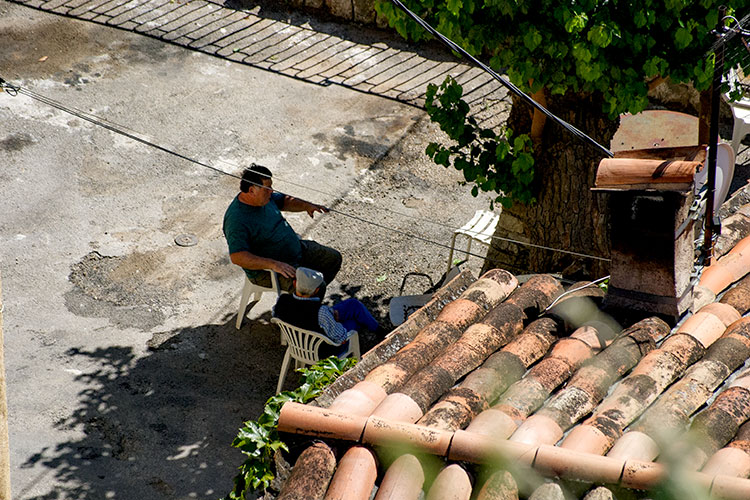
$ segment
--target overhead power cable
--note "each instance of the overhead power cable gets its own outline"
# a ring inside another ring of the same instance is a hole
[[[746,14],[739,22],[734,16],[725,16],[722,21],[730,20],[734,22],[734,24],[728,27],[727,32],[723,33],[711,46],[704,55],[704,57],[710,57],[722,44],[726,44],[733,38],[738,35],[747,36],[747,32],[745,28],[750,22],[750,14]]]
[[[546,116],[567,130],[576,137],[592,146],[608,157],[613,157],[614,155],[610,150],[586,134],[564,120],[556,116],[529,96],[512,83],[499,75],[493,70],[470,54],[464,49],[450,39],[443,35],[429,24],[407,8],[400,0],[392,0],[390,1],[403,11],[424,29],[436,37],[452,50],[460,54],[474,63],[490,75],[502,85],[519,97],[528,104],[541,112]]]
[[[104,119],[92,114],[66,106],[52,99],[22,87],[9,83],[0,77],[0,88],[12,96],[21,94],[101,127],[105,129],[184,160],[209,169],[215,172],[238,179],[243,178],[239,175],[230,173],[211,165],[181,153],[148,139],[133,131],[126,131],[122,126],[113,124]],[[448,249],[451,249],[449,245],[434,241],[427,238],[382,224],[351,214],[339,210],[326,207],[328,211],[411,238],[423,241],[430,244]],[[591,259],[605,261],[610,261],[610,259],[583,253],[549,247],[493,235],[493,239],[519,245]],[[470,252],[461,250],[460,253],[483,259],[486,257]],[[424,221],[440,225],[455,231],[456,228],[424,219]],[[300,187],[310,188],[284,179],[279,179]],[[406,218],[417,219],[411,216],[388,210]],[[259,187],[266,187],[261,184],[245,181]],[[332,195],[323,191],[314,190],[323,194]],[[272,192],[281,192],[273,188]]]

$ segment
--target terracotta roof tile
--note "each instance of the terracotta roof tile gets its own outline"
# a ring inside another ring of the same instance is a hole
[[[325,443],[319,442],[313,444],[304,450],[298,458],[296,464],[279,495],[277,500],[294,500],[305,498],[310,500],[323,499],[325,495],[337,464],[333,451]]]
[[[554,277],[547,275],[535,275],[509,296],[505,303],[516,305],[522,309],[528,318],[535,318],[557,298],[564,290],[561,284]]]
[[[750,391],[744,387],[734,386],[722,392],[710,406],[696,416],[691,425],[690,432],[697,437],[697,442],[708,456],[728,443],[737,432],[740,425],[750,417]]]
[[[422,494],[422,488],[425,478],[423,469],[418,459],[414,455],[406,453],[400,456],[390,465],[384,476],[374,500],[418,500]]]
[[[370,415],[373,411],[385,398],[387,394],[381,386],[372,382],[364,381],[358,383],[353,387],[342,392],[332,403],[329,408],[334,411],[340,411],[354,415],[360,415],[365,416]]]
[[[662,160],[631,158],[608,158],[601,160],[598,168],[595,183],[596,188],[644,188],[672,190],[679,189],[686,189],[692,185],[693,177],[702,163],[695,161],[684,161]]]
[[[728,304],[718,303],[712,303],[703,307],[695,314],[687,319],[683,325],[678,329],[678,333],[686,333],[691,335],[697,339],[705,347],[711,345],[715,340],[721,336],[727,326],[740,318],[739,314],[733,307]]]
[[[750,423],[744,424],[750,417],[750,369],[736,373],[750,355],[750,318],[739,317],[750,309],[750,278],[742,279],[750,261],[750,239],[713,265],[725,285],[742,280],[719,300],[702,307],[673,331],[660,319],[648,318],[621,330],[595,307],[599,289],[586,291],[592,297],[561,298],[544,316],[544,311],[563,292],[560,283],[549,275],[534,276],[517,289],[515,279],[503,270],[489,273],[430,313],[431,320],[405,326],[379,346],[380,365],[362,368],[347,385],[325,403],[330,409],[288,403],[282,410],[279,431],[360,443],[343,455],[336,474],[349,469],[349,482],[363,485],[355,494],[364,499],[368,485],[379,485],[376,499],[407,498],[478,498],[555,498],[564,491],[553,481],[539,488],[515,482],[514,469],[479,472],[479,464],[494,466],[508,461],[554,479],[579,481],[569,491],[586,500],[614,498],[610,489],[599,487],[586,493],[591,483],[609,483],[625,489],[651,489],[670,473],[671,457],[678,454],[692,471],[688,476],[699,488],[737,500],[750,497]],[[416,456],[405,453],[404,445],[416,452],[441,456],[446,466],[433,482]],[[402,450],[383,463],[382,475],[372,478],[371,463],[376,463],[370,450]],[[563,307],[584,310],[588,323],[570,333],[575,320]],[[329,495],[348,489],[330,484]]]
[[[488,313],[483,320],[469,327],[460,338],[440,354],[426,367],[413,375],[404,385],[401,390],[417,402],[424,411],[445,392],[451,388],[459,378],[476,368],[495,351],[521,332],[523,325],[523,314],[519,308],[511,305],[501,304]]]
[[[408,450],[412,449],[446,457],[453,433],[407,423],[394,421],[372,416],[367,421],[362,438],[363,443],[375,445],[397,445]]]
[[[411,342],[420,330],[435,320],[444,306],[460,296],[476,279],[467,271],[463,271],[436,292],[427,304],[412,314],[400,325],[387,336],[385,340],[364,354],[362,358],[355,367],[349,370],[346,377],[339,377],[314,403],[327,408],[344,391],[351,388],[355,384],[363,380],[365,376],[374,369],[387,361],[404,346]],[[375,384],[384,389],[385,385]]]
[[[488,436],[497,439],[505,439],[511,435],[519,425],[508,412],[495,408],[491,408],[482,412],[470,422],[466,429],[472,433]]]
[[[649,462],[654,460],[659,455],[659,447],[655,440],[645,433],[635,431],[631,431],[623,435],[608,452],[606,456],[619,459],[635,459]]]
[[[278,427],[279,431],[323,438],[332,437],[354,441],[359,441],[361,437],[367,421],[367,416],[351,415],[307,405],[286,403],[281,410]],[[328,418],[332,415],[336,415],[336,419]],[[291,422],[293,426],[286,426]]]
[[[347,451],[339,461],[336,471],[325,495],[325,500],[369,500],[377,477],[377,464],[373,452],[366,447],[354,446]]]
[[[687,366],[691,365],[704,356],[706,349],[701,341],[694,335],[687,333],[676,332],[668,337],[662,344],[661,350],[670,354],[676,358],[682,365]],[[726,329],[722,324],[721,330],[722,334]],[[715,342],[711,339],[711,343]]]
[[[407,395],[400,393],[391,393],[372,411],[372,415],[391,420],[401,422],[407,422],[414,423],[422,417],[423,412],[419,405]]]
[[[724,475],[718,475],[714,477],[711,487],[711,494],[716,498],[750,498],[750,485],[748,485],[748,480],[741,478],[735,478]]]
[[[730,447],[720,449],[712,455],[701,471],[707,474],[712,475],[719,474],[745,478],[750,476],[750,455],[743,449],[732,447],[730,443]]]
[[[731,289],[726,292],[718,302],[723,303],[730,305],[741,314],[743,315],[750,311],[750,276],[747,276],[741,280]]]
[[[530,445],[547,444],[554,444],[562,438],[564,430],[558,421],[563,420],[559,417],[565,413],[561,411],[548,411],[547,414],[535,414],[528,417],[510,437],[509,440]],[[578,393],[572,391],[567,394],[574,398]]]
[[[464,427],[469,424],[474,416],[489,408],[485,399],[475,392],[467,388],[458,387],[452,390],[449,394],[442,398],[440,402],[432,407],[429,412],[417,421],[418,424],[434,428],[445,430],[453,430]]]
[[[425,366],[447,346],[456,340],[465,329],[485,314],[487,310],[502,302],[517,285],[517,279],[506,271],[494,270],[489,272],[468,287],[459,298],[448,304],[438,314],[437,319],[420,330],[412,341],[399,350],[395,355],[381,365],[376,367],[366,376],[366,380],[382,386],[387,392],[391,392],[399,387],[412,375]]]
[[[426,497],[426,500],[469,500],[472,492],[472,485],[468,475],[459,465],[454,464],[447,467],[440,472],[431,487]]]
[[[717,294],[722,291],[734,282],[739,280],[750,272],[750,237],[744,237],[731,251],[704,270],[700,280],[700,285],[705,287]]]
[[[484,483],[481,488],[476,500],[510,500],[518,498],[518,488],[512,475],[508,471],[500,470],[493,473]]]
[[[488,402],[493,401],[513,382],[521,378],[528,366],[546,352],[554,337],[551,332],[557,332],[557,323],[548,319],[541,319],[531,323],[522,333],[502,349],[488,358],[481,367],[471,372],[459,386],[448,391],[441,401],[434,405],[419,423],[430,426],[453,430],[460,427],[465,427],[471,419],[480,411],[486,409]]]

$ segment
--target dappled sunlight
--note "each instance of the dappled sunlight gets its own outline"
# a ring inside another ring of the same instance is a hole
[[[86,386],[79,393],[79,404],[55,424],[61,430],[79,430],[78,438],[61,443],[54,449],[42,449],[20,467],[47,468],[43,475],[53,474],[59,486],[44,495],[26,498],[35,500],[64,499],[96,500],[139,496],[148,499],[188,497],[213,500],[230,488],[242,455],[229,446],[243,420],[257,417],[268,397],[273,394],[283,351],[279,344],[277,331],[265,322],[248,322],[240,332],[235,331],[233,318],[229,318],[226,323],[162,332],[159,342],[143,357],[129,347],[116,346],[94,349],[72,348],[66,353],[72,357],[85,357],[93,366],[75,377]],[[216,484],[216,476],[226,478],[221,484]]]

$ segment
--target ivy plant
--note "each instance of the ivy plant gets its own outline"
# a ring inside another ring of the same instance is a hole
[[[275,453],[280,450],[289,451],[287,446],[280,438],[276,429],[280,412],[283,405],[290,401],[305,403],[315,398],[344,372],[356,364],[356,359],[350,358],[341,359],[331,356],[308,368],[301,368],[296,370],[302,374],[302,383],[295,391],[284,391],[268,399],[261,415],[257,420],[244,422],[232,444],[248,457],[239,468],[239,473],[234,479],[234,488],[223,500],[247,500],[247,495],[255,491],[268,489],[275,476],[273,464]]]
[[[533,202],[531,186],[534,179],[533,170],[534,161],[530,136],[524,134],[514,135],[511,129],[505,128],[498,133],[490,129],[479,127],[475,118],[469,115],[469,106],[462,98],[462,88],[453,78],[448,77],[439,87],[431,83],[427,89],[425,107],[432,121],[437,123],[453,142],[449,147],[432,141],[427,147],[426,154],[437,164],[446,167],[452,166],[463,173],[466,182],[473,183],[472,194],[476,197],[479,191],[497,193],[493,202],[499,202],[506,206],[514,199],[524,202]]]

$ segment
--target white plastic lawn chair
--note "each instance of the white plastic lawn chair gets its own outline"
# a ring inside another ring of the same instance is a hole
[[[276,272],[271,270],[265,270],[270,273],[271,281],[271,287],[263,287],[251,282],[243,272],[244,278],[244,286],[242,291],[236,323],[236,328],[240,330],[251,295],[253,296],[253,302],[259,301],[263,293],[272,292],[279,296],[282,292],[279,285],[278,276]]]
[[[717,152],[715,178],[714,207],[719,208],[728,196],[734,175],[736,154],[728,143],[719,143],[717,146]],[[694,186],[696,197],[706,183],[708,174],[708,159],[706,158],[702,169],[694,176]]]
[[[489,211],[481,210],[477,210],[472,219],[462,227],[454,231],[447,265],[447,273],[453,266],[453,256],[455,248],[457,236],[461,235],[467,238],[466,255],[468,257],[471,251],[472,242],[476,242],[489,247],[499,219],[499,215]]]
[[[276,324],[280,327],[282,337],[289,343],[282,364],[276,394],[280,392],[292,358],[294,359],[296,368],[317,363],[319,359],[318,348],[324,343],[334,346],[342,345],[332,341],[322,334],[296,327],[277,318],[271,318],[271,322]],[[360,359],[360,349],[358,331],[349,331],[348,349],[337,356],[342,359],[350,355]]]
[[[732,148],[737,156],[741,142],[750,132],[750,98],[748,98],[743,88],[741,75],[734,69],[730,71],[728,78],[730,87],[734,90],[738,88],[743,91],[743,96],[740,100],[733,102],[728,102],[732,110],[734,122],[732,137]]]
[[[735,155],[738,154],[739,148],[742,141],[750,132],[750,100],[742,98],[742,100],[729,103],[731,107],[734,118],[734,126],[732,136],[732,148],[734,151]]]

